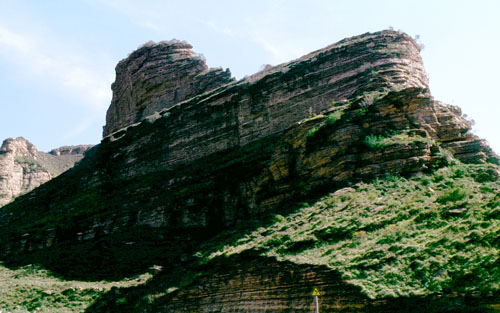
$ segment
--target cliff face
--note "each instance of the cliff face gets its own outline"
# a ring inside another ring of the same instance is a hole
[[[346,99],[370,90],[410,87],[428,88],[428,82],[417,45],[407,35],[388,33],[355,37],[317,51],[291,62],[269,69],[223,88],[206,93],[203,98],[192,97],[231,81],[228,72],[214,71],[206,72],[205,62],[192,57],[191,46],[183,43],[162,43],[140,48],[118,64],[116,78],[113,88],[113,101],[107,113],[107,121],[104,132],[106,136],[119,129],[140,121],[145,117],[163,108],[169,108],[184,100],[188,101],[170,112],[174,114],[178,110],[195,112],[182,114],[183,122],[189,122],[189,127],[176,127],[176,132],[196,132],[191,137],[205,136],[210,139],[208,134],[198,133],[211,125],[216,126],[217,138],[230,132],[242,142],[226,143],[232,146],[249,142],[272,133],[281,131],[289,125],[329,107],[332,100]],[[208,122],[195,121],[193,114],[198,115],[208,113]],[[212,147],[209,140],[205,155],[222,148]],[[202,108],[205,103],[211,103],[213,108]],[[185,133],[180,134],[180,138],[186,138]]]
[[[33,144],[21,137],[14,139],[10,138],[5,140],[0,149],[0,206],[4,205],[19,195],[30,191],[42,184],[57,176],[64,171],[72,167],[74,163],[83,158],[83,153],[92,146],[84,146],[66,147],[52,150],[49,154],[43,152],[39,152]]]
[[[361,293],[359,289],[345,283],[339,274],[325,267],[305,265],[288,262],[278,262],[272,258],[252,257],[244,255],[217,262],[213,266],[211,274],[200,277],[189,286],[164,297],[147,308],[144,312],[268,312],[315,312],[313,291],[316,287],[319,292],[318,303],[320,312],[407,312],[496,312],[492,310],[498,302],[498,295],[477,292],[473,295],[450,294],[438,296],[374,300],[370,299]],[[120,311],[118,306],[116,312]]]
[[[201,277],[189,287],[174,293],[162,299],[149,308],[146,312],[264,312],[314,312],[315,306],[312,292],[315,287],[321,289],[320,306],[322,312],[354,311],[359,312],[366,310],[370,303],[367,297],[363,296],[357,288],[344,284],[341,278],[337,273],[325,268],[304,265],[300,265],[263,258],[234,257],[228,262],[222,262],[214,266],[212,275]]]
[[[447,148],[458,158],[465,161],[483,162],[495,156],[485,143],[470,133],[470,123],[462,118],[459,109],[434,101],[427,90],[427,80],[417,46],[409,36],[395,32],[382,32],[354,37],[243,80],[202,94],[151,115],[143,121],[106,137],[77,168],[17,201],[1,212],[2,252],[7,255],[75,245],[73,240],[88,242],[117,235],[132,240],[138,232],[151,233],[148,240],[161,242],[166,235],[154,229],[162,229],[169,234],[181,230],[194,234],[201,229],[216,231],[243,220],[270,213],[308,197],[312,197],[359,181],[389,174],[409,174],[429,170],[446,163],[446,155],[440,150]],[[31,217],[51,211],[51,216],[40,221],[9,215],[11,211],[28,210]],[[387,136],[387,145],[371,145],[370,140]],[[117,249],[127,241],[117,242]]]
[[[78,274],[80,265],[101,279],[111,269],[127,274],[157,262],[175,264],[186,261],[202,241],[224,229],[288,208],[305,199],[312,199],[336,189],[385,175],[409,175],[427,172],[446,165],[452,155],[465,162],[496,161],[496,156],[485,143],[470,132],[471,124],[461,116],[460,109],[435,101],[428,90],[427,79],[416,43],[407,35],[391,31],[385,31],[351,38],[239,81],[228,83],[229,75],[220,73],[209,78],[200,67],[193,70],[190,48],[180,43],[141,48],[118,65],[113,99],[107,118],[103,141],[87,153],[85,158],[71,170],[3,208],[0,212],[0,250],[3,257],[11,260],[32,258],[53,268],[70,267]],[[184,80],[192,82],[202,78],[206,87],[200,89],[185,87]],[[172,48],[176,51],[173,55],[174,63],[160,61],[172,56]],[[162,107],[160,111],[145,117],[145,112]],[[155,72],[162,78],[155,82]]]
[[[103,136],[106,136],[128,125],[142,121],[145,117],[159,110],[170,107],[179,102],[233,81],[229,70],[215,69],[209,69],[202,57],[194,54],[192,46],[185,42],[175,41],[154,43],[149,42],[132,53],[125,59],[118,63],[116,67],[116,79],[112,86],[113,94],[111,105],[107,112]]]
[[[470,123],[461,117],[460,110],[433,100],[427,89],[427,80],[417,46],[409,36],[395,32],[382,32],[352,38],[240,81],[202,94],[156,113],[140,123],[106,137],[87,160],[74,171],[14,203],[9,209],[36,207],[31,203],[50,202],[53,213],[70,211],[74,216],[62,226],[55,220],[44,226],[27,221],[21,225],[24,243],[19,246],[13,238],[3,250],[6,254],[49,247],[62,239],[46,239],[57,237],[60,228],[75,235],[78,240],[93,240],[102,235],[120,231],[133,232],[134,227],[181,229],[215,228],[276,210],[304,198],[366,179],[388,174],[408,174],[422,171],[440,165],[445,157],[440,152],[441,147],[449,148],[456,157],[465,161],[484,161],[494,156],[485,143],[470,133]],[[378,136],[397,136],[384,147],[370,148],[368,140]],[[1,224],[11,223],[4,210]],[[94,213],[79,216],[81,207]],[[130,57],[143,54],[141,49]]]

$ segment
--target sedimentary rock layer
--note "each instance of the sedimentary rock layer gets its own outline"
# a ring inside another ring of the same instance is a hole
[[[24,255],[40,251],[69,251],[77,246],[98,244],[106,253],[90,261],[103,265],[121,260],[115,253],[124,253],[141,245],[164,246],[180,234],[188,234],[190,240],[215,233],[240,221],[259,217],[293,205],[302,199],[314,197],[361,180],[388,174],[409,175],[441,166],[447,162],[447,156],[442,147],[449,148],[449,154],[465,161],[483,162],[496,157],[485,143],[470,133],[470,123],[462,117],[459,109],[434,101],[427,88],[427,80],[417,46],[409,36],[392,30],[351,38],[235,83],[231,83],[196,96],[149,116],[142,122],[110,134],[75,168],[16,201],[0,212],[0,250],[5,256]],[[181,257],[172,243],[163,256]],[[372,145],[370,140],[379,137],[388,138],[385,145]]]
[[[112,86],[113,94],[111,105],[108,110],[103,135],[107,135],[131,124],[142,121],[145,117],[159,110],[170,107],[184,100],[233,81],[229,70],[224,71],[218,68],[209,69],[201,55],[195,55],[192,50],[192,46],[185,42],[175,41],[166,41],[157,43],[149,42],[132,53],[125,59],[118,63],[116,67],[116,79]]]
[[[265,312],[269,313],[294,312],[315,312],[315,301],[312,294],[315,288],[319,291],[318,304],[320,312],[441,312],[488,312],[498,306],[500,298],[498,293],[450,294],[436,296],[372,300],[363,295],[357,288],[344,283],[339,274],[325,267],[295,264],[288,262],[279,262],[273,259],[246,256],[236,256],[216,262],[208,273],[198,278],[189,286],[158,299],[148,312]]]
[[[237,82],[192,98],[177,105],[148,117],[150,124],[158,117],[162,124],[167,124],[165,130],[174,141],[162,146],[163,152],[162,161],[172,165],[182,162],[188,162],[216,152],[241,146],[269,135],[281,132],[292,124],[309,117],[331,107],[331,102],[350,98],[370,91],[414,87],[427,88],[428,80],[424,70],[417,45],[409,36],[395,32],[385,32],[355,37],[314,52],[294,61],[281,65]],[[113,140],[123,136],[127,131],[122,129],[107,140]]]

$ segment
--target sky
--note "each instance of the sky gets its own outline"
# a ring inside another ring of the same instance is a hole
[[[191,1],[115,0],[0,0],[0,139],[22,136],[35,144],[39,150],[46,151],[63,145],[96,144],[100,142],[107,109],[111,101],[111,84],[114,80],[114,68],[119,61],[145,42],[175,39],[185,40],[194,46],[194,51],[204,55],[210,67],[229,68],[237,79],[255,73],[265,64],[276,65],[296,58],[350,36],[392,28],[406,32],[413,37],[417,35],[424,48],[421,52],[430,81],[431,92],[435,98],[449,104],[458,105],[469,118],[475,120],[474,133],[487,140],[496,152],[500,154],[500,99],[495,92],[500,86],[500,1],[494,0],[459,1],[421,0],[417,1],[387,0],[346,1],[340,0]]]

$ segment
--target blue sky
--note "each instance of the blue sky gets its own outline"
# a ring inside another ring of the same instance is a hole
[[[23,136],[44,152],[62,145],[96,143],[100,141],[106,110],[111,100],[111,84],[114,80],[114,66],[144,42],[177,39],[186,40],[194,46],[194,50],[205,55],[209,66],[228,68],[238,78],[254,73],[264,64],[278,64],[298,57],[347,37],[392,27],[406,32],[412,36],[418,35],[425,46],[422,55],[430,80],[431,91],[436,99],[460,106],[467,115],[476,121],[474,131],[489,142],[496,152],[500,152],[500,100],[495,91],[500,87],[500,1],[493,0],[459,1],[341,1],[329,0],[206,1],[58,0],[33,1],[13,0],[0,0],[0,138]]]

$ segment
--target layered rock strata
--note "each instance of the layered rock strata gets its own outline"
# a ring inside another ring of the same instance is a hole
[[[0,149],[0,206],[4,205],[19,195],[30,191],[42,184],[57,176],[64,171],[72,167],[76,162],[82,158],[85,151],[92,146],[82,146],[64,147],[52,150],[50,153],[39,152],[33,144],[21,137],[14,139],[10,138],[5,140]]]
[[[500,302],[500,294],[487,293],[449,294],[424,297],[412,297],[396,299],[385,299],[373,300],[366,297],[355,287],[345,284],[338,273],[327,268],[319,266],[301,265],[288,262],[279,262],[261,257],[237,256],[227,260],[221,260],[214,264],[210,274],[202,275],[187,287],[157,299],[147,312],[264,312],[271,313],[291,312],[315,312],[315,303],[312,294],[315,287],[319,292],[318,305],[321,312],[427,312],[431,313],[446,312],[493,312]]]
[[[116,68],[116,79],[112,86],[113,94],[111,105],[107,112],[103,136],[107,135],[133,123],[142,121],[145,117],[165,108],[169,108],[179,102],[233,81],[230,71],[217,68],[209,69],[201,55],[196,55],[192,50],[192,46],[185,42],[172,40],[157,43],[149,42],[132,53],[125,59],[119,62]]]
[[[80,261],[97,267],[123,261],[133,251],[148,247],[148,254],[165,248],[161,255],[174,261],[189,254],[189,249],[181,252],[176,242],[193,243],[243,220],[254,219],[347,185],[387,174],[408,175],[443,166],[452,155],[464,161],[483,162],[497,158],[485,143],[470,133],[470,123],[462,117],[459,109],[434,101],[427,88],[427,80],[416,43],[408,35],[389,31],[351,38],[243,80],[197,95],[148,117],[143,121],[109,135],[72,170],[15,201],[0,212],[0,249],[5,257],[24,256],[40,251],[58,256],[54,260],[75,256],[71,251],[80,250]],[[85,252],[89,246],[103,254],[89,260],[92,255]],[[382,138],[383,144],[371,143]]]

